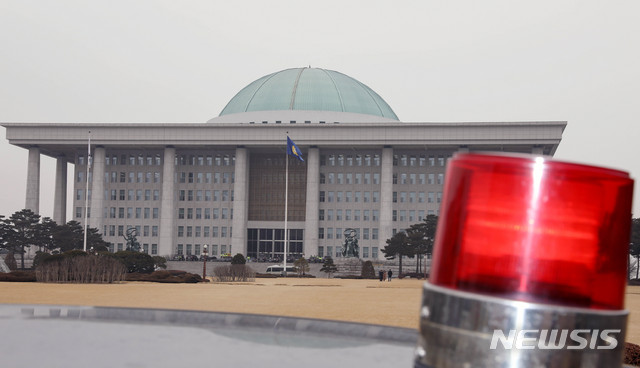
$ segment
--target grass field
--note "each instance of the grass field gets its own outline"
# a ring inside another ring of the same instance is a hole
[[[265,314],[359,322],[413,328],[417,328],[418,324],[423,282],[419,280],[394,280],[390,282],[380,282],[376,280],[364,280],[275,278],[271,279],[258,279],[254,282],[246,283],[159,284],[151,283],[91,284],[0,283],[0,304],[48,304],[173,309]],[[626,307],[630,312],[626,341],[640,344],[640,286],[627,287]]]

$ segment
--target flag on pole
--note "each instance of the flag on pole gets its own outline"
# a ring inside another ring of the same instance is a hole
[[[304,159],[302,157],[302,153],[301,151],[295,143],[287,136],[287,154],[288,154],[295,157],[304,163]]]

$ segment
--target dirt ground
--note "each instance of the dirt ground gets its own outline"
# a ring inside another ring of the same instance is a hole
[[[417,329],[423,282],[419,280],[394,280],[390,282],[382,282],[375,280],[350,280],[318,278],[314,279],[258,279],[254,282],[229,284],[225,283],[177,284],[131,283],[97,285],[76,284],[8,283],[0,283],[0,304],[38,304],[104,306],[193,310],[278,315],[348,321],[404,327]],[[630,312],[626,341],[640,344],[640,286],[627,287],[626,307]]]

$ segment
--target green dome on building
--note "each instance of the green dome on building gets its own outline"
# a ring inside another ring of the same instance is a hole
[[[292,68],[267,75],[253,82],[244,88],[233,97],[222,111],[219,116],[240,113],[262,111],[296,110],[345,112],[363,114],[398,120],[390,106],[374,91],[362,83],[344,74],[335,71],[317,68]]]

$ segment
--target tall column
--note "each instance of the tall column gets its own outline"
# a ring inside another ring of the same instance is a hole
[[[175,220],[175,187],[174,183],[175,165],[175,147],[169,146],[164,149],[164,158],[162,183],[162,190],[160,222],[159,255],[173,255],[175,251],[174,246]]]
[[[25,208],[39,215],[39,201],[40,179],[40,151],[38,147],[29,147],[28,161],[27,176],[26,195]]]
[[[305,228],[304,239],[304,245],[303,252],[305,256],[314,255],[318,254],[318,238],[319,218],[318,219],[319,210],[319,149],[313,146],[308,150],[307,161],[307,177],[306,200]]]
[[[233,217],[232,226],[233,230],[232,239],[232,249],[236,252],[241,252],[246,255],[247,253],[247,233],[248,193],[248,170],[249,166],[248,161],[248,153],[246,148],[237,146],[235,156],[235,172],[233,212]]]
[[[56,159],[56,168],[54,202],[53,220],[58,224],[61,225],[66,223],[67,186],[67,162],[65,156],[61,156]]]
[[[386,240],[392,236],[392,217],[393,205],[392,201],[393,189],[393,148],[389,147],[384,147],[382,151],[381,164],[381,192],[380,215],[379,226],[380,230],[379,243],[379,251],[386,246]],[[378,251],[378,258],[382,258],[382,252]]]
[[[94,150],[92,161],[92,175],[91,192],[89,225],[93,228],[97,228],[99,232],[103,231],[104,186],[105,158],[105,148],[101,146],[97,146]]]

